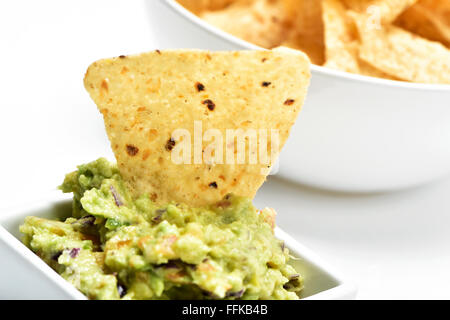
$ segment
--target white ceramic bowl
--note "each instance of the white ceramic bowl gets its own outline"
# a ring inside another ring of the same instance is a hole
[[[345,191],[367,192],[391,190],[419,185],[450,174],[450,86],[417,84],[386,80],[350,74],[312,65],[312,81],[304,108],[280,158],[279,176],[323,188]],[[148,0],[147,4],[152,28],[160,49],[173,48],[193,48],[217,50],[262,49],[230,35],[206,23],[185,9],[173,0]]]
[[[59,194],[52,194],[38,202],[25,205],[0,214],[0,255],[1,259],[0,270],[0,299],[62,299],[85,300],[85,296],[62,278],[20,241],[21,235],[18,227],[23,223],[26,216],[36,216],[50,218],[69,216],[71,211],[71,200],[69,196]],[[276,233],[277,237],[285,242],[295,260],[291,260],[293,265],[305,278],[305,288],[302,292],[301,297],[307,299],[353,299],[356,294],[356,287],[345,280],[335,271],[308,249],[303,246],[281,230],[277,228]]]

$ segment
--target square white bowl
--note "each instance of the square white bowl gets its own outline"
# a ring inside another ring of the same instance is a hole
[[[71,212],[71,196],[53,193],[39,201],[0,213],[0,299],[58,299],[83,300],[88,299],[74,287],[61,277],[20,241],[21,237],[19,227],[23,222],[26,216],[35,216],[49,218],[55,218],[69,216]],[[294,259],[290,260],[292,264],[305,278],[305,287],[300,296],[305,299],[353,299],[356,294],[356,287],[342,278],[334,269],[330,267],[312,252],[299,243],[278,227],[275,231],[277,238],[284,241]]]

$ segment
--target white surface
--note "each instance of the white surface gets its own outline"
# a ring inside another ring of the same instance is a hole
[[[340,270],[358,285],[358,299],[450,299],[449,287],[450,281],[450,179],[424,187],[401,192],[385,194],[359,195],[331,193],[293,184],[277,179],[270,179],[259,192],[255,202],[258,207],[275,206],[279,213],[277,219],[279,226],[296,239],[316,252]]]
[[[12,1],[1,4],[0,16],[2,71],[0,75],[1,96],[0,105],[1,180],[0,189],[0,209],[20,202],[38,199],[62,181],[63,175],[77,164],[105,155],[111,157],[101,117],[83,89],[82,77],[89,63],[99,58],[154,49],[146,11],[142,1],[127,1],[97,0],[72,2],[70,6],[60,1]],[[275,207],[279,213],[278,220],[281,227],[346,274],[359,285],[359,298],[450,298],[450,197],[450,180],[399,193],[363,196],[330,193],[314,190],[272,179],[258,193],[256,205]]]
[[[70,213],[71,207],[70,197],[54,192],[34,203],[25,205],[12,210],[5,215],[0,217],[0,255],[7,263],[2,265],[0,275],[0,298],[16,299],[20,298],[35,299],[84,299],[86,298],[60,277],[48,266],[20,242],[17,238],[20,238],[19,226],[28,215],[53,219],[62,217]],[[302,297],[312,300],[319,299],[337,300],[354,298],[356,290],[355,286],[344,279],[331,267],[314,253],[299,243],[280,229],[276,228],[275,233],[278,238],[283,241],[293,257],[291,263],[305,278],[305,288],[302,292]]]
[[[312,80],[303,111],[294,128],[281,157],[280,175],[300,182],[342,191],[374,191],[400,189],[425,183],[450,173],[450,85],[430,85],[401,82],[354,75],[317,66],[312,66]],[[153,0],[147,2],[156,40],[163,48],[184,47],[193,47],[218,50],[229,49],[254,49],[258,47],[230,35],[206,23],[185,10],[173,0]]]

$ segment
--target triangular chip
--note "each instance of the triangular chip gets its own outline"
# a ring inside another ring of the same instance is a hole
[[[257,45],[269,49],[280,45],[288,33],[288,27],[284,13],[283,7],[280,3],[267,0],[263,0],[250,3],[243,1],[237,2],[222,10],[216,11],[207,11],[200,15],[202,19],[224,31],[229,33],[237,37]]]
[[[360,59],[359,54],[360,46],[356,24],[353,19],[349,17],[345,5],[339,0],[322,0],[322,9],[323,15],[326,62],[324,66],[330,68],[358,74],[375,77],[397,80],[398,79],[378,69],[366,62]]]
[[[357,39],[356,32],[352,32],[354,28],[353,29],[351,23],[353,22],[347,16],[345,6],[338,0],[322,0],[322,10],[324,29],[325,50],[326,62],[324,66],[334,69],[355,73],[359,73]]]
[[[402,80],[420,83],[430,83],[443,84],[450,83],[450,51],[440,43],[427,40],[395,26],[389,26],[381,30],[365,30],[365,23],[357,20],[359,29],[362,36],[362,45],[360,49],[360,58],[377,69],[389,74],[394,75]]]
[[[395,24],[418,35],[433,41],[439,41],[447,47],[450,48],[450,0],[421,0],[402,14],[396,21]]]
[[[283,43],[283,45],[292,48],[300,50],[306,53],[314,64],[321,65],[325,62],[324,49],[324,33],[322,19],[322,10],[321,1],[301,0],[283,0],[282,2],[286,12],[286,14],[291,21],[293,30],[288,34],[288,38]]]
[[[285,49],[269,51],[214,52],[191,50],[156,51],[133,56],[125,56],[97,61],[90,66],[85,77],[85,86],[104,117],[105,125],[121,173],[132,189],[135,196],[147,193],[157,202],[176,201],[199,207],[219,200],[229,193],[253,198],[257,190],[264,181],[273,162],[266,161],[260,156],[261,150],[273,148],[273,154],[277,154],[285,142],[302,106],[309,83],[309,61],[305,54],[292,50]],[[257,133],[257,145],[245,144],[245,161],[240,165],[235,156],[237,140],[228,141],[230,130],[251,129]],[[250,162],[249,150],[258,156],[257,164]],[[278,130],[279,144],[272,140],[272,130]],[[212,139],[200,145],[202,134]],[[223,164],[219,161],[221,149],[223,153]],[[186,162],[178,165],[181,155]],[[220,148],[210,148],[215,141]],[[230,163],[228,156],[235,160],[235,164]],[[266,132],[267,142],[262,133]],[[183,131],[191,136],[182,135]],[[199,134],[199,123],[202,128]]]
[[[381,25],[386,25],[392,23],[401,13],[414,4],[419,0],[343,0],[343,2],[347,7],[347,8],[356,12],[362,15],[366,19],[366,23],[370,25],[374,28],[381,28]]]

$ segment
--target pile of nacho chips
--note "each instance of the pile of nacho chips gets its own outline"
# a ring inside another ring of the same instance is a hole
[[[387,79],[423,83],[450,83],[450,0],[178,0],[181,4],[205,20],[229,33],[260,46],[267,48],[286,46],[306,52],[314,64],[348,72]]]

